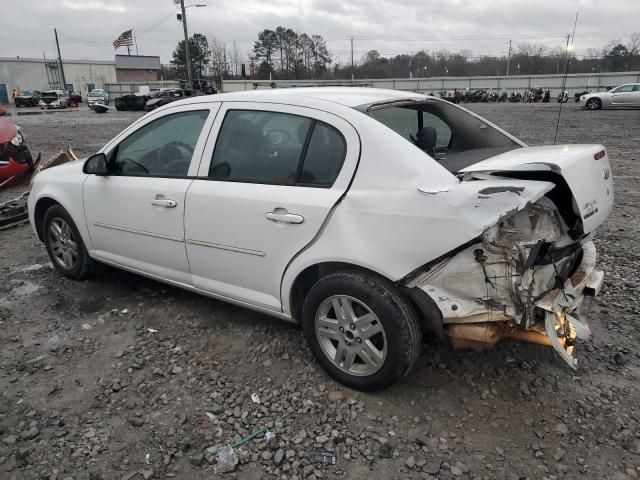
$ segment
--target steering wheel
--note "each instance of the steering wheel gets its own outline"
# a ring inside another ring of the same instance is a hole
[[[117,162],[123,165],[127,163],[129,163],[133,164],[138,167],[144,172],[142,173],[148,174],[149,170],[142,164],[136,161],[129,158],[124,158],[120,160]],[[124,170],[121,165],[121,171]],[[129,173],[131,172],[126,172]]]
[[[289,133],[284,130],[270,130],[267,135],[267,139],[270,145],[275,146],[288,143],[291,141],[291,137]]]
[[[162,165],[162,170],[168,173],[178,173],[183,170],[186,163],[187,169],[192,157],[194,149],[191,145],[181,141],[176,140],[168,143],[159,148],[156,155],[156,165]]]

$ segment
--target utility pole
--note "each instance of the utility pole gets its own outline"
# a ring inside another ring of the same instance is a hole
[[[61,90],[65,91],[66,86],[66,82],[63,65],[60,50],[57,32],[57,29],[54,28],[55,39],[58,58],[59,65],[61,74],[62,86]]]
[[[510,60],[512,48],[512,40],[510,40],[509,43],[508,57],[507,64],[506,76],[508,77],[509,76],[510,66]]]
[[[354,40],[352,36],[350,40],[351,46],[351,73],[352,85],[354,82]]]
[[[182,19],[185,41],[186,66],[187,72],[187,81],[189,89],[193,89],[193,84],[191,64],[191,61],[188,32],[187,27],[186,9],[184,4],[184,0],[180,0]]]

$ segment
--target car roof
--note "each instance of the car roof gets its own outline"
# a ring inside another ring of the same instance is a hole
[[[214,97],[200,96],[180,102],[180,104],[201,103],[205,97],[213,101],[243,101],[272,102],[276,103],[285,102],[304,104],[305,99],[311,99],[329,102],[351,107],[375,103],[397,101],[407,99],[422,100],[427,98],[427,96],[420,94],[395,90],[355,87],[304,87],[300,88],[288,88],[256,90],[218,94]],[[428,97],[432,99],[436,97]]]

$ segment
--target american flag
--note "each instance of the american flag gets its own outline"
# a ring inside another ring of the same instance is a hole
[[[116,49],[122,46],[132,46],[133,44],[133,37],[132,30],[128,30],[120,34],[117,38],[113,43],[113,44],[115,48]]]

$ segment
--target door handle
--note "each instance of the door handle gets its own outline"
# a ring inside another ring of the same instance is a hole
[[[300,215],[296,214],[288,213],[285,209],[282,213],[274,211],[275,212],[269,212],[265,213],[265,217],[269,220],[276,222],[288,223],[293,224],[300,224],[304,222],[304,217]]]
[[[175,200],[162,198],[155,198],[150,201],[151,204],[155,206],[163,207],[168,208],[174,208],[177,206],[177,202]]]

